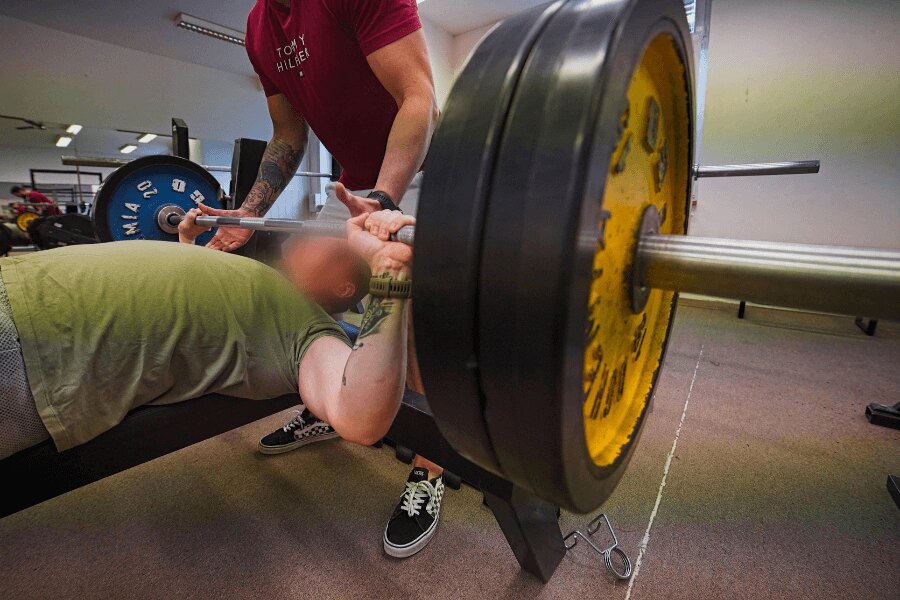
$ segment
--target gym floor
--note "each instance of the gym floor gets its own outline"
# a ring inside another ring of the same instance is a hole
[[[547,586],[520,571],[498,527],[475,490],[448,491],[440,530],[426,551],[403,562],[384,557],[379,536],[408,471],[390,452],[331,441],[282,456],[264,457],[254,451],[258,437],[272,429],[273,420],[254,423],[0,520],[0,598],[667,598],[896,598],[900,583],[900,514],[885,488],[887,473],[900,473],[900,432],[869,425],[862,414],[867,402],[896,403],[900,386],[900,325],[881,323],[876,338],[863,336],[851,319],[749,307],[745,321],[736,320],[736,305],[709,305],[686,301],[680,312],[653,410],[627,474],[604,508],[636,569],[631,583],[613,582],[584,543],[571,551]],[[563,515],[563,532],[585,525],[589,516]]]

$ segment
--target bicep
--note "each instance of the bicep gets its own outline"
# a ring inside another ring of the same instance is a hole
[[[306,142],[306,123],[302,116],[298,114],[284,94],[276,94],[267,97],[268,110],[273,124],[274,134],[295,146],[299,146]]]
[[[367,60],[378,80],[393,97],[399,106],[409,95],[430,95],[433,99],[434,93],[433,78],[423,31],[420,29],[369,54]]]
[[[307,349],[299,365],[298,372],[298,390],[307,408],[320,419],[330,422],[337,413],[337,404],[339,400],[344,370],[352,349],[339,338],[328,335],[314,340]]]

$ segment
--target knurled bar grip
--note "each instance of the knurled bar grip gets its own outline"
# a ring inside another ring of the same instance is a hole
[[[250,217],[224,217],[202,216],[196,218],[196,223],[201,226],[216,227],[239,227],[247,229],[263,231],[280,231],[305,234],[315,236],[342,237],[346,235],[345,223]],[[404,226],[392,238],[393,240],[410,246],[414,244],[415,226]],[[170,224],[177,225],[184,218],[179,215],[171,215],[167,218]]]

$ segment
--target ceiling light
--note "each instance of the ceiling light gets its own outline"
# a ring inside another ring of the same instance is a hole
[[[73,135],[77,135],[83,128],[83,126],[75,124],[71,124],[66,130],[66,132]]]
[[[245,33],[225,26],[210,22],[181,12],[175,20],[176,26],[181,28],[224,41],[243,46]]]
[[[145,133],[138,138],[138,142],[144,144],[148,143],[152,141],[158,137],[157,134],[149,133]]]
[[[69,136],[59,136],[56,142],[56,147],[65,147],[69,146],[73,138]]]
[[[132,144],[128,144],[123,146],[119,149],[120,153],[125,154],[129,154],[136,150],[138,148],[136,145]]]

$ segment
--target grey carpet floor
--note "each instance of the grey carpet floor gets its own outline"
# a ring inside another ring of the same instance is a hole
[[[886,475],[900,472],[900,432],[868,425],[862,413],[867,402],[895,403],[900,399],[900,327],[882,322],[877,338],[864,337],[848,319],[750,307],[746,321],[737,321],[734,307],[682,306],[653,409],[627,474],[605,508],[637,571],[631,583],[613,582],[584,544],[571,551],[547,586],[520,571],[498,527],[475,490],[447,491],[440,531],[425,552],[404,562],[387,558],[381,548],[382,528],[399,495],[408,469],[388,449],[374,450],[334,440],[283,456],[263,457],[254,451],[256,440],[277,423],[257,422],[0,520],[0,598],[355,598],[666,598],[899,598],[900,591],[900,513],[885,490]],[[563,532],[584,525],[588,516],[563,514]]]

